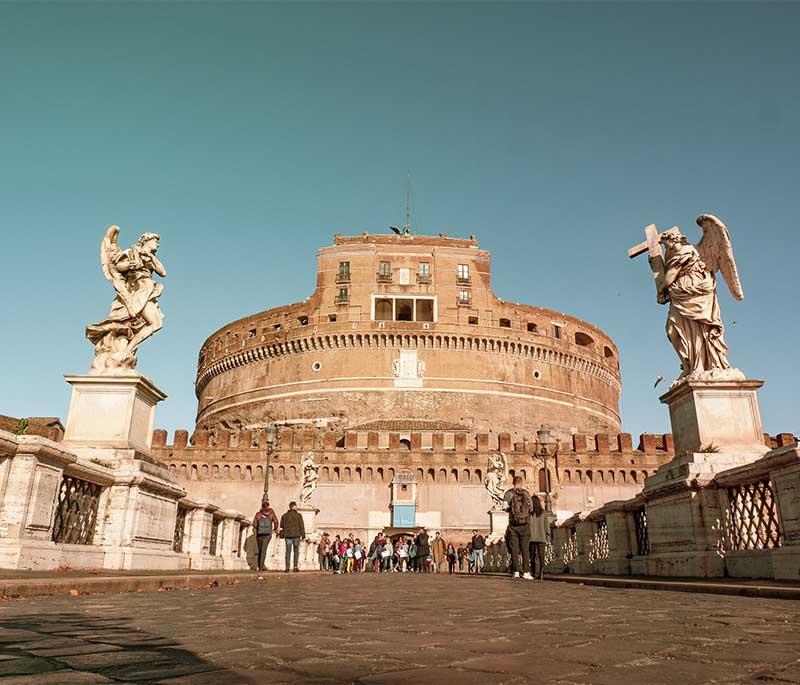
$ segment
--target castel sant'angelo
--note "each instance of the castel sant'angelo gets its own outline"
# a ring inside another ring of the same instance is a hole
[[[370,534],[384,529],[424,525],[456,537],[487,527],[491,499],[483,484],[489,456],[502,451],[512,472],[524,476],[531,491],[545,491],[546,482],[536,443],[537,430],[545,424],[558,442],[550,447],[549,469],[554,508],[560,516],[636,494],[644,478],[673,455],[671,436],[642,435],[635,446],[630,435],[620,433],[619,400],[621,390],[618,351],[610,337],[588,322],[539,306],[507,302],[492,292],[490,252],[479,248],[476,238],[366,233],[356,236],[335,235],[333,245],[319,249],[316,288],[307,300],[257,313],[228,324],[211,335],[200,349],[196,382],[198,409],[195,432],[177,431],[171,445],[162,430],[154,435],[155,454],[173,469],[194,499],[213,499],[244,511],[258,506],[264,482],[266,426],[276,425],[279,435],[269,466],[270,500],[280,510],[300,491],[300,457],[310,451],[321,466],[313,499],[322,529]],[[403,502],[402,523],[392,512]]]

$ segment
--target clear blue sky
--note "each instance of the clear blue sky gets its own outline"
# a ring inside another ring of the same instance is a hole
[[[797,246],[800,78],[800,4],[452,4],[39,4],[0,4],[0,199],[2,312],[0,414],[65,416],[70,392],[61,374],[88,371],[92,352],[83,327],[105,315],[113,293],[98,266],[98,244],[108,224],[120,224],[126,245],[148,230],[162,234],[161,255],[168,271],[164,295],[165,329],[141,348],[139,368],[170,395],[157,414],[163,428],[192,427],[196,409],[193,384],[198,348],[209,333],[232,319],[305,297],[314,289],[315,249],[330,242],[334,232],[379,231],[402,220],[405,174],[411,169],[420,232],[478,235],[480,246],[493,251],[493,288],[505,299],[543,305],[587,319],[607,331],[620,347],[624,388],[621,406],[625,431],[668,431],[668,415],[652,387],[656,375],[677,376],[677,360],[663,332],[666,309],[656,304],[646,260],[628,261],[626,248],[641,240],[644,224],[679,225],[696,239],[695,215],[707,210],[725,219],[731,232],[747,300],[739,304],[724,291],[721,302],[733,364],[767,384],[759,396],[766,431],[799,431],[797,388]]]

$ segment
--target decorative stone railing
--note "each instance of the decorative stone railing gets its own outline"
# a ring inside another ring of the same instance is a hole
[[[549,573],[719,576],[800,580],[800,448],[795,444],[769,451],[764,457],[745,465],[719,472],[707,481],[692,480],[681,490],[677,485],[659,491],[648,482],[643,493],[631,500],[611,502],[589,514],[576,514],[553,530],[554,557],[547,567]],[[692,503],[691,518],[686,518],[686,509],[677,509],[674,503],[687,495]]]
[[[113,464],[78,456],[62,444],[42,437],[21,435],[0,431],[0,568],[48,570],[61,567],[122,569],[139,568],[247,568],[245,544],[248,522],[240,512],[219,510],[215,505],[195,503],[185,499],[185,491],[158,463],[135,459]],[[212,524],[216,527],[216,545],[210,546]]]

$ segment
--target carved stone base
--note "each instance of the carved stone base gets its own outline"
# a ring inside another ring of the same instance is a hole
[[[717,451],[752,455],[755,459],[769,450],[763,443],[763,433],[756,391],[764,384],[759,380],[707,380],[687,379],[678,383],[659,399],[669,407],[675,451],[678,456],[695,452],[702,452],[713,446]]]
[[[72,448],[88,447],[92,448],[133,449],[145,455],[149,455],[154,424],[156,404],[167,396],[142,374],[125,375],[87,375],[65,376],[66,381],[73,387],[65,432],[64,441]]]
[[[305,528],[306,536],[307,539],[316,536],[317,530],[317,518],[318,510],[312,506],[298,506],[297,510],[301,515],[303,519]]]
[[[495,541],[504,538],[508,524],[509,516],[507,511],[491,509],[488,513],[490,519],[489,536],[488,536],[491,541]]]

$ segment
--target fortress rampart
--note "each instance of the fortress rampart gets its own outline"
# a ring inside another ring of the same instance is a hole
[[[509,431],[515,440],[546,422],[562,439],[575,432],[616,432],[620,427],[618,404],[621,387],[617,349],[612,340],[597,328],[577,318],[545,308],[503,301],[492,293],[490,285],[490,255],[471,240],[426,236],[363,235],[350,237],[335,236],[334,245],[319,250],[316,290],[307,300],[258,313],[224,326],[205,341],[199,355],[196,388],[198,399],[197,425],[201,428],[246,428],[273,422],[295,421],[344,428],[378,417],[430,417],[464,424],[474,431]]]

